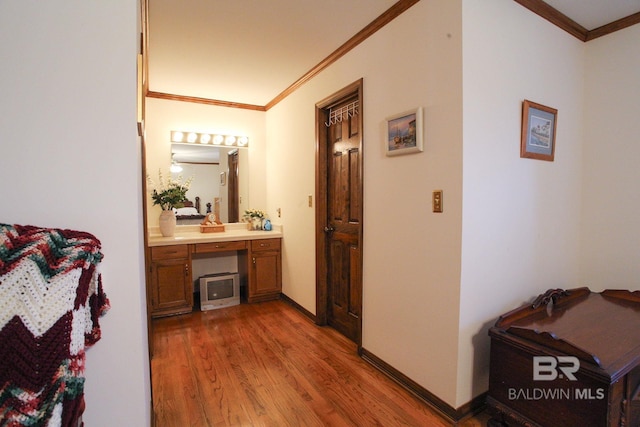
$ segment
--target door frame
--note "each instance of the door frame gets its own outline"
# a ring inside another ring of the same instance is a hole
[[[364,159],[363,146],[363,79],[361,78],[316,104],[315,112],[316,142],[316,176],[315,181],[316,203],[316,236],[316,324],[326,326],[328,321],[328,288],[327,279],[328,273],[327,236],[324,230],[328,225],[327,219],[328,199],[328,189],[327,181],[328,177],[327,150],[327,128],[325,124],[328,120],[329,107],[343,100],[356,94],[359,102],[359,111],[360,119],[358,123],[359,128],[361,161],[359,165],[362,182],[360,190],[362,194],[364,185],[363,168]],[[362,310],[358,322],[356,343],[360,353],[362,346]],[[362,212],[364,203],[360,204],[360,225],[358,233],[358,239],[361,246],[363,241],[363,217]],[[362,264],[360,268],[362,272]]]

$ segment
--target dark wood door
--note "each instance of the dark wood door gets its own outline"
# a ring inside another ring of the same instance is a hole
[[[359,343],[361,332],[362,294],[362,248],[361,244],[362,214],[362,153],[360,115],[357,106],[359,101],[357,93],[330,107],[328,126],[326,137],[327,201],[325,233],[326,237],[327,307],[327,323],[352,340]]]
[[[239,154],[237,149],[228,154],[228,190],[228,222],[232,223],[240,221],[239,220]]]

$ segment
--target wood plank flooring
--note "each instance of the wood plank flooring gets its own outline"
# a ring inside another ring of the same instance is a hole
[[[331,328],[318,327],[293,307],[281,301],[245,305],[154,320],[154,356],[151,362],[155,427],[214,426],[446,426],[451,425],[420,400],[358,357],[355,345]],[[468,427],[485,425],[481,416],[459,424]]]

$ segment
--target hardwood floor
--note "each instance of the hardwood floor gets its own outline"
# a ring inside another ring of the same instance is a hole
[[[319,328],[298,311],[281,300],[256,304],[245,304],[227,308],[154,320],[154,356],[151,362],[155,427],[212,426],[446,426],[451,425],[422,401],[357,356],[355,345],[331,328]],[[482,416],[458,424],[466,427],[485,425],[486,418]]]

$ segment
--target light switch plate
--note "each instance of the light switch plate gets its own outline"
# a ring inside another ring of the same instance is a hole
[[[432,202],[433,212],[436,213],[442,213],[443,211],[443,191],[441,190],[434,190],[432,196]]]

